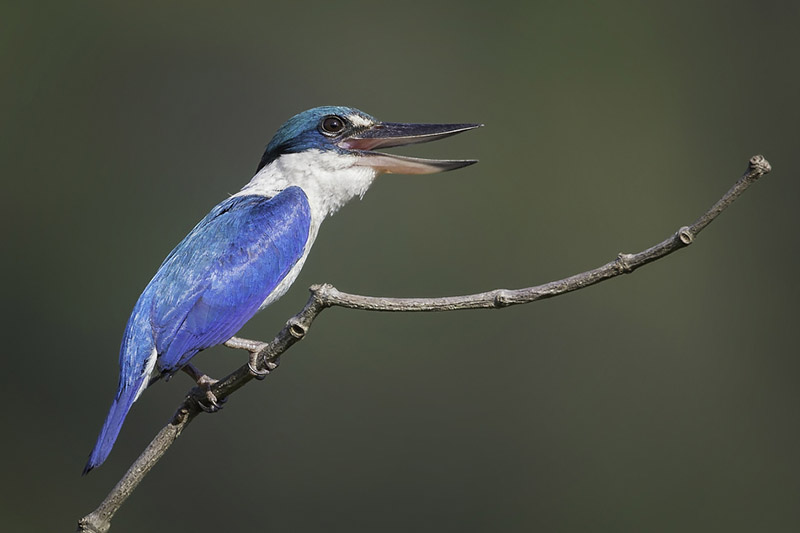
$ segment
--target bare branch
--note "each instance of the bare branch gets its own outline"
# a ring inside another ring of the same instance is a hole
[[[499,289],[470,295],[435,298],[390,298],[365,296],[345,293],[328,284],[315,285],[310,288],[311,296],[303,309],[289,320],[270,343],[234,337],[224,344],[230,348],[247,350],[251,355],[251,360],[215,384],[211,389],[219,401],[223,401],[254,378],[261,379],[278,365],[280,356],[305,335],[318,315],[327,307],[341,307],[360,310],[394,312],[427,312],[485,308],[492,309],[533,302],[581,289],[634,270],[693,243],[696,236],[755,181],[771,171],[771,166],[763,156],[757,155],[750,159],[748,169],[730,190],[693,224],[681,228],[665,240],[643,251],[633,254],[620,253],[616,259],[597,268],[563,279],[532,287],[517,289]],[[155,437],[97,509],[80,520],[77,527],[80,532],[104,533],[109,530],[113,516],[142,480],[191,421],[202,411],[198,403],[206,399],[206,392],[196,387],[191,390],[170,421]]]

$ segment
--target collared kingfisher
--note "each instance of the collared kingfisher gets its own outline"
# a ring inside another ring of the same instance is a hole
[[[242,190],[214,207],[167,256],[135,304],[121,342],[119,387],[83,474],[102,464],[109,455],[129,409],[151,381],[184,370],[196,379],[199,385],[208,387],[214,382],[191,365],[190,360],[197,352],[228,341],[250,318],[285,294],[300,272],[323,220],[354,198],[363,196],[377,175],[385,173],[426,174],[456,169],[472,164],[476,160],[437,160],[408,157],[377,152],[373,149],[433,141],[475,128],[481,124],[413,124],[380,122],[364,112],[349,107],[328,106],[311,109],[292,117],[279,129],[266,148],[253,178]],[[207,387],[211,411],[219,406]]]

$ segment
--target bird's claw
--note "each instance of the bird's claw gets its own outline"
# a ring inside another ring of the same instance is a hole
[[[205,393],[205,402],[198,400],[197,404],[204,412],[213,413],[222,409],[223,405],[227,399],[218,399],[212,390],[212,386],[218,382],[218,380],[211,378],[203,373],[197,380],[197,386]]]
[[[266,362],[266,368],[262,369],[258,368],[258,353],[251,353],[250,357],[247,364],[248,369],[255,378],[259,380],[263,380],[270,372],[278,367],[278,362]]]
[[[218,400],[215,394],[214,394],[209,387],[205,392],[205,398],[207,403],[203,403],[201,400],[197,402],[198,406],[206,413],[213,413],[218,411],[222,409],[226,399],[222,400]]]
[[[255,365],[251,359],[247,364],[248,369],[251,374],[254,378],[258,380],[262,380],[266,378],[266,377],[270,372],[266,369],[261,370],[257,369]]]

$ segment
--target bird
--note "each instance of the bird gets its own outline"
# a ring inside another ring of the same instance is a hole
[[[203,408],[210,411],[220,408],[209,387],[214,381],[189,362],[199,351],[227,342],[254,315],[283,296],[296,279],[307,258],[323,221],[357,196],[361,199],[379,174],[429,174],[462,168],[478,161],[425,159],[378,152],[374,149],[434,141],[476,128],[483,124],[426,124],[382,122],[356,108],[341,106],[321,106],[301,112],[284,123],[269,142],[251,180],[240,191],[215,206],[166,257],[135,303],[124,332],[119,355],[120,374],[116,395],[84,469],[84,474],[101,465],[108,457],[132,405],[150,384],[184,370],[206,389],[209,405]],[[254,374],[263,372],[249,365]]]

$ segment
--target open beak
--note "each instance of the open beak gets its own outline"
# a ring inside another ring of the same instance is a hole
[[[340,147],[350,150],[357,150],[361,152],[361,164],[372,167],[379,172],[406,174],[430,174],[459,168],[474,164],[478,160],[439,160],[410,157],[371,151],[376,148],[385,148],[434,141],[482,126],[482,124],[416,124],[394,123],[379,123],[338,142]]]

